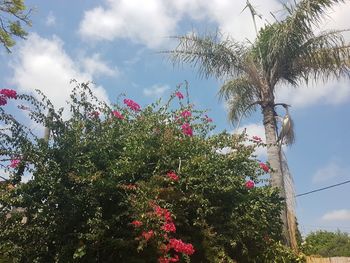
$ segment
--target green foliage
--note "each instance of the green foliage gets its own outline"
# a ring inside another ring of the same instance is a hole
[[[303,252],[307,255],[317,255],[325,257],[350,257],[350,237],[348,233],[336,232],[320,231],[316,231],[318,232],[313,232],[309,234],[306,238],[302,248]]]
[[[135,103],[128,106],[116,104],[111,107],[97,100],[90,91],[87,84],[80,84],[74,89],[70,104],[70,117],[63,120],[62,111],[55,111],[52,105],[45,97],[40,101],[29,95],[17,96],[33,121],[50,129],[51,136],[48,141],[40,138],[4,110],[5,106],[0,109],[0,118],[5,128],[0,133],[2,165],[11,172],[10,180],[0,186],[0,254],[19,262],[157,262],[158,258],[179,256],[180,262],[270,262],[297,262],[297,257],[280,245],[281,231],[280,213],[282,206],[277,190],[265,185],[260,177],[263,173],[258,162],[251,156],[255,146],[245,146],[245,137],[225,133],[209,136],[212,126],[209,119],[191,105],[183,104],[173,95],[164,107],[160,102],[148,106],[139,111]],[[26,183],[20,182],[23,166],[32,179]],[[261,183],[259,187],[248,188],[245,184],[248,179]],[[215,150],[230,147],[231,153],[221,154]],[[19,164],[9,169],[9,161],[15,159],[20,160]],[[181,248],[169,247],[172,240],[181,244]],[[194,136],[183,127],[184,122],[191,126]],[[177,231],[164,229],[167,223]]]
[[[31,24],[29,17],[31,10],[28,11],[24,3],[24,0],[0,0],[0,42],[5,48],[9,52],[11,52],[11,48],[16,44],[14,37],[25,38],[27,34],[23,27],[25,25],[30,26]]]

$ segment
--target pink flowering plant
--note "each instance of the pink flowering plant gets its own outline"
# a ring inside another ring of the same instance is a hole
[[[279,217],[282,205],[276,190],[267,186],[261,178],[264,174],[253,154],[255,145],[247,146],[245,142],[248,138],[224,132],[211,135],[215,127],[207,112],[196,109],[183,94],[189,94],[178,88],[164,105],[161,101],[143,106],[137,98],[123,97],[113,106],[97,99],[92,93],[87,82],[74,87],[68,107],[71,117],[64,119],[62,110],[56,110],[51,102],[42,94],[41,101],[27,94],[15,94],[20,106],[17,111],[26,114],[37,124],[48,128],[49,138],[33,132],[13,114],[6,112],[7,104],[0,107],[0,122],[9,129],[0,131],[1,166],[11,174],[0,186],[0,255],[5,255],[15,262],[145,262],[280,262],[281,253],[270,253],[281,238],[281,223]],[[225,154],[218,154],[217,150],[229,146],[233,151]],[[14,93],[4,92],[8,104],[14,97]],[[22,180],[24,176],[31,178],[27,183]],[[13,212],[13,207],[22,208]]]

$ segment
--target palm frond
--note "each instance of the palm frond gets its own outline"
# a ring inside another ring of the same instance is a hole
[[[300,77],[306,80],[310,77],[316,79],[321,78],[325,81],[332,77],[339,78],[344,77],[350,77],[350,43],[346,43],[342,34],[345,30],[339,31],[330,31],[324,32],[313,38],[311,38],[299,48],[299,56],[292,65],[290,69],[290,74],[295,76],[295,78]]]
[[[162,52],[170,54],[170,59],[175,64],[189,63],[193,66],[198,68],[200,75],[207,77],[212,76],[219,78],[227,76],[235,76],[241,74],[243,70],[244,57],[247,52],[247,47],[242,43],[236,41],[230,38],[222,39],[222,36],[218,34],[212,35],[199,36],[193,33],[189,35],[172,37],[177,39],[179,43],[175,50]]]
[[[320,23],[326,14],[326,9],[331,7],[336,4],[345,2],[345,0],[303,0],[294,6],[285,5],[285,10],[288,14],[286,18],[281,21],[275,23],[267,26],[259,34],[256,44],[262,51],[263,68],[266,69],[265,74],[269,77],[269,81],[274,85],[281,77],[292,83],[294,80],[285,75],[281,74],[281,69],[294,61],[299,55],[300,47],[309,39],[314,37],[314,28],[319,27]]]
[[[246,117],[256,110],[256,104],[258,97],[258,92],[253,84],[247,76],[243,76],[238,78],[232,79],[226,82],[220,89],[218,94],[220,99],[224,99],[227,103],[228,109],[229,109],[228,118],[232,123],[236,124],[243,116]]]

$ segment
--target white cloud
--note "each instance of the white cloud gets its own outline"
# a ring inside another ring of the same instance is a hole
[[[142,43],[151,48],[158,48],[164,43],[165,39],[171,32],[175,32],[176,24],[176,19],[170,13],[171,11],[163,0],[148,0],[147,4],[143,4],[136,0],[108,0],[106,7],[99,6],[85,12],[83,20],[80,25],[80,30],[81,35],[90,39],[101,40],[111,40],[119,38],[128,39],[136,43]]]
[[[247,1],[217,0],[208,1],[206,0],[148,0],[146,4],[142,4],[137,0],[105,0],[105,3],[86,11],[80,25],[79,32],[84,38],[96,40],[106,40],[111,41],[117,39],[128,39],[136,43],[140,43],[150,48],[158,48],[169,42],[168,36],[176,34],[180,24],[186,19],[190,19],[206,23],[210,26],[213,22],[225,36],[228,34],[235,39],[240,41],[253,40],[256,35],[252,19],[251,14],[248,8],[243,11]],[[283,13],[278,11],[282,10],[281,1],[277,0],[261,0],[252,2],[258,14],[262,14],[262,19],[256,16],[256,21],[258,30],[268,21],[275,22],[270,12],[282,17]],[[321,28],[348,28],[348,15],[350,11],[350,3],[335,5],[334,9],[329,11],[330,15],[324,24]]]
[[[92,76],[100,76],[104,75],[109,76],[116,76],[120,74],[119,70],[116,68],[113,69],[108,66],[105,62],[101,60],[100,56],[101,55],[96,53],[91,56],[93,57],[86,57],[82,59],[83,68],[84,68],[86,73],[90,74]]]
[[[48,16],[46,18],[45,24],[48,26],[52,26],[56,25],[56,18],[53,14],[52,12],[49,12]]]
[[[340,209],[342,210],[336,210],[329,212],[322,216],[322,220],[327,221],[349,221],[350,219],[350,210],[344,209]]]
[[[89,39],[100,40],[129,39],[137,43],[141,43],[150,48],[158,48],[170,41],[165,37],[176,34],[176,30],[180,22],[187,18],[202,21],[216,23],[221,31],[225,34],[229,34],[237,40],[246,40],[246,38],[251,40],[255,38],[255,32],[250,12],[246,9],[242,14],[241,12],[245,6],[245,1],[219,0],[205,1],[207,0],[148,0],[147,5],[141,4],[136,0],[106,0],[106,4],[102,6],[98,6],[85,12],[83,20],[81,22],[79,31],[82,36]],[[258,28],[264,24],[266,18],[271,18],[269,11],[277,11],[280,7],[280,3],[276,0],[260,0],[257,8],[258,12],[264,15],[262,19],[257,19]]]
[[[312,178],[312,182],[315,183],[322,183],[330,181],[334,181],[334,179],[339,179],[345,177],[349,174],[350,170],[350,168],[342,167],[336,162],[335,161],[331,161],[330,163],[316,171],[316,172]]]
[[[328,11],[329,17],[327,18],[326,19],[321,27],[321,28],[326,29],[340,29],[340,30],[349,28],[349,20],[350,6],[350,2],[346,0],[346,3],[341,3],[336,5],[331,9]],[[350,32],[346,32],[345,35],[346,40],[349,41],[350,39]]]
[[[325,84],[320,81],[315,83],[303,84],[296,88],[289,86],[284,86],[277,90],[276,101],[290,104],[294,107],[298,107],[301,108],[317,104],[326,105],[337,105],[345,102],[350,99],[350,81],[344,79],[337,81],[331,81]]]
[[[251,138],[254,136],[257,136],[261,138],[263,143],[264,141],[265,143],[265,130],[263,125],[253,123],[251,124],[245,125],[242,127],[238,129],[237,133],[242,133],[244,130],[250,139]],[[259,159],[266,159],[267,157],[267,151],[266,147],[258,147],[257,149],[256,147],[255,153]],[[251,144],[253,143],[249,143],[247,144]]]
[[[17,85],[18,89],[23,92],[32,92],[36,89],[40,89],[53,102],[56,107],[64,107],[74,85],[69,84],[71,80],[75,79],[80,82],[87,81],[91,81],[93,77],[92,73],[84,72],[80,70],[81,67],[75,63],[71,57],[66,53],[63,47],[63,42],[57,37],[52,37],[52,39],[43,38],[35,34],[31,34],[26,41],[22,42],[16,54],[16,58],[11,65],[14,71],[12,81],[14,85]],[[108,98],[105,91],[101,86],[91,87],[97,97],[108,102]]]
[[[143,89],[143,92],[145,96],[151,97],[155,97],[157,98],[162,97],[162,96],[166,91],[170,89],[171,88],[167,85],[163,85],[155,84],[157,85],[153,85],[151,88],[147,88]]]

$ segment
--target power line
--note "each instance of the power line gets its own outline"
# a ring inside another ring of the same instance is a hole
[[[336,184],[321,188],[317,189],[311,191],[296,195],[295,197],[298,197],[306,195],[317,192],[325,190],[331,188],[345,184],[350,183],[350,180],[340,183]]]

